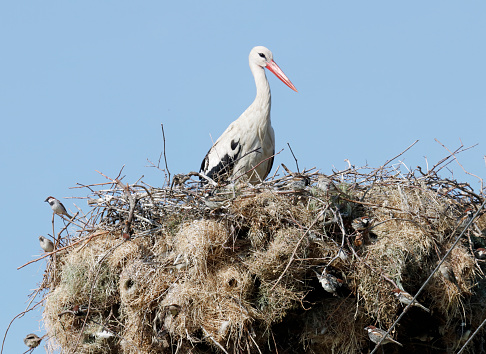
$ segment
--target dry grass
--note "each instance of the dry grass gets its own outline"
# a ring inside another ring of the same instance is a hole
[[[92,217],[77,237],[64,237],[64,242],[72,246],[49,262],[42,288],[47,290],[43,319],[50,338],[49,349],[59,348],[62,352],[90,353],[265,352],[361,353],[373,348],[363,328],[370,324],[387,329],[404,309],[390,291],[397,285],[414,295],[450,247],[461,230],[459,220],[467,207],[478,208],[482,201],[473,193],[455,192],[456,181],[449,181],[449,191],[444,194],[437,188],[436,175],[397,177],[396,171],[381,168],[367,173],[353,169],[328,177],[335,187],[322,188],[316,173],[304,172],[312,184],[304,190],[289,190],[290,176],[255,187],[238,185],[234,192],[226,188],[201,191],[199,185],[160,189],[123,185],[117,180],[111,188],[96,192],[98,200]],[[486,312],[473,304],[486,298],[482,269],[484,265],[474,257],[473,250],[485,245],[486,218],[483,214],[446,259],[458,280],[456,285],[437,272],[417,299],[433,311],[430,315],[416,308],[410,310],[393,335],[408,348],[429,348],[424,353],[456,348],[458,342],[453,329],[462,321],[478,325],[480,320],[474,317],[473,309],[484,317]],[[336,296],[325,292],[314,274],[323,270],[343,280]],[[415,321],[428,325],[431,339],[422,347],[416,338],[422,335],[409,326]],[[367,231],[354,231],[351,220],[367,215],[374,221]],[[71,310],[82,303],[90,306],[89,316],[76,317]],[[112,335],[109,339],[98,335],[104,330]],[[129,194],[137,201],[131,211]],[[337,257],[340,249],[348,255],[346,259]],[[127,226],[131,237],[125,237]]]

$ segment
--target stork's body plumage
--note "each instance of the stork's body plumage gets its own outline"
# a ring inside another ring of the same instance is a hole
[[[270,118],[271,100],[270,88],[264,69],[267,68],[271,71],[290,88],[297,91],[294,86],[274,61],[271,51],[264,47],[259,46],[252,49],[249,56],[249,65],[254,77],[257,91],[255,100],[238,119],[231,124],[213,145],[202,162],[200,171],[215,181],[234,180],[246,173],[249,182],[256,183],[264,180],[271,170],[273,163],[273,156],[275,152],[275,137]]]

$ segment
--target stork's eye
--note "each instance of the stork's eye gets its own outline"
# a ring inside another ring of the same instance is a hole
[[[265,54],[261,53],[259,53],[259,56],[265,59],[266,59],[266,58]]]

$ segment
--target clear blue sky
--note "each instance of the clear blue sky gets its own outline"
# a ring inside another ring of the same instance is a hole
[[[143,174],[146,182],[154,186],[162,184],[163,174],[148,167],[146,158],[156,162],[162,150],[161,122],[165,128],[169,168],[172,174],[197,170],[211,144],[224,130],[253,101],[255,89],[248,63],[248,54],[253,46],[264,45],[273,51],[275,60],[300,91],[296,94],[267,71],[272,90],[272,120],[276,133],[277,149],[286,148],[276,159],[276,164],[295,165],[286,144],[290,143],[302,167],[316,167],[325,173],[346,167],[345,159],[358,166],[366,164],[376,167],[405,149],[418,138],[420,142],[401,158],[410,167],[435,163],[448,153],[433,139],[438,139],[451,149],[464,145],[479,144],[476,148],[459,155],[461,163],[470,172],[485,178],[486,54],[486,1],[313,1],[309,2],[283,1],[173,1],[82,1],[4,1],[0,3],[0,114],[3,125],[1,144],[1,182],[3,190],[1,266],[3,270],[3,288],[0,306],[0,328],[2,335],[12,317],[25,308],[28,294],[42,278],[45,262],[37,262],[17,272],[18,267],[41,253],[37,237],[51,232],[51,211],[44,199],[50,195],[57,197],[72,211],[76,211],[71,196],[84,196],[85,192],[68,189],[78,183],[105,182],[95,169],[114,177],[125,164],[126,182],[134,182]],[[29,333],[45,334],[40,328],[40,312],[34,312],[15,322],[7,338],[5,353],[19,353],[27,350],[21,339]],[[450,164],[456,178],[469,181],[478,190],[477,180],[464,175],[457,164]],[[74,200],[85,211],[90,210],[84,201]]]

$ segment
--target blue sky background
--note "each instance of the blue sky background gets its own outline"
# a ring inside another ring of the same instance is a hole
[[[294,161],[286,145],[290,142],[301,168],[317,167],[324,173],[347,167],[345,159],[358,166],[366,164],[377,167],[406,148],[418,138],[420,142],[401,158],[409,167],[433,165],[448,153],[434,138],[453,150],[461,144],[479,146],[458,156],[469,172],[485,178],[486,1],[311,1],[307,2],[285,1],[213,1],[86,1],[79,2],[54,1],[4,1],[0,3],[0,115],[3,127],[0,142],[3,196],[1,266],[4,283],[0,305],[0,329],[3,334],[10,320],[26,307],[27,296],[42,278],[45,260],[16,271],[18,267],[41,253],[37,237],[51,232],[51,210],[44,200],[49,194],[61,199],[68,209],[75,213],[74,202],[85,211],[90,210],[84,201],[62,198],[87,195],[85,191],[68,189],[79,182],[84,184],[106,182],[95,169],[115,178],[124,164],[125,182],[133,183],[140,177],[153,186],[161,186],[164,175],[159,171],[147,167],[147,158],[156,163],[162,150],[161,122],[165,127],[168,163],[171,174],[198,170],[201,161],[211,144],[224,130],[253,100],[256,88],[247,63],[252,46],[264,45],[273,51],[275,60],[300,91],[296,94],[267,71],[273,93],[272,120],[276,135],[277,151],[286,148],[276,159],[276,165],[283,163],[294,169]],[[27,333],[43,334],[38,310],[14,322],[5,344],[4,353],[20,353],[26,350],[22,340]],[[470,182],[477,192],[480,186],[477,179],[466,175],[456,163],[449,165],[456,178]],[[442,176],[451,177],[445,169]]]

